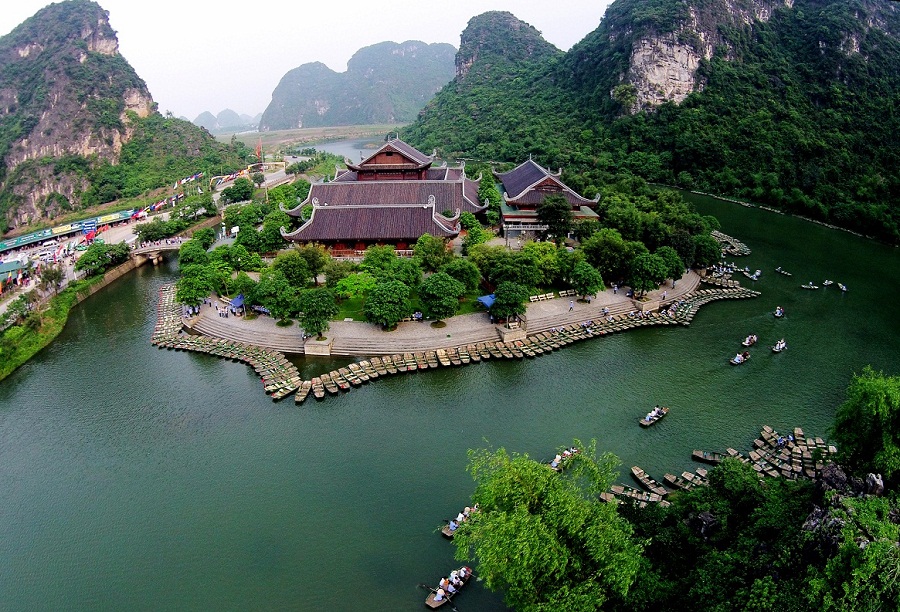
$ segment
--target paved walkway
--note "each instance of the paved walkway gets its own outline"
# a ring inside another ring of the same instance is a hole
[[[332,322],[326,336],[334,340],[332,355],[378,355],[438,349],[456,345],[500,340],[497,325],[491,323],[486,312],[453,317],[446,321],[446,327],[436,329],[426,322],[401,322],[396,330],[386,332],[376,325],[355,321]],[[287,328],[277,327],[274,319],[264,316],[251,320],[231,316],[224,318],[218,316],[213,306],[202,306],[200,315],[189,320],[187,324],[196,331],[208,336],[234,340],[291,353],[303,353],[302,330],[296,324]],[[590,304],[576,301],[573,310],[569,310],[570,298],[561,298],[528,304],[526,318],[528,335],[574,323],[601,319],[603,307],[608,307],[612,315],[627,313],[635,309],[633,301],[625,296],[624,288],[614,295],[612,288],[594,296]],[[699,275],[693,270],[679,280],[674,290],[669,282],[658,290],[646,294],[652,299],[659,299],[665,290],[668,304],[695,290],[700,281]]]

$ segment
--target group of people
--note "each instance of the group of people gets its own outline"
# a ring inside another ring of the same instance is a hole
[[[779,352],[785,349],[786,347],[786,343],[784,339],[782,338],[776,342],[773,348],[774,350]]]
[[[784,316],[784,310],[781,306],[777,306],[775,310],[775,315],[776,317],[780,317]]]
[[[746,337],[743,343],[746,346],[750,346],[754,344],[758,341],[758,339],[757,335],[753,334],[751,334]]]
[[[463,586],[471,571],[469,568],[464,566],[457,570],[452,571],[449,576],[442,577],[435,592],[434,601],[439,602],[451,597]]]
[[[733,358],[734,363],[740,364],[749,359],[750,355],[748,351],[744,351],[743,353],[739,353]]]
[[[466,507],[453,519],[449,523],[449,529],[451,533],[455,532],[458,528],[460,524],[468,519],[471,513],[477,511],[478,505],[476,504],[472,507]]]
[[[572,457],[573,455],[579,453],[578,448],[573,446],[566,449],[561,453],[557,453],[553,459],[550,463],[550,467],[556,470],[560,469],[562,463]]]
[[[648,422],[661,417],[666,413],[658,404],[645,416],[645,420]]]

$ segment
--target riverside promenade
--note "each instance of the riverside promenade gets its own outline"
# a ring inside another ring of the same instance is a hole
[[[446,327],[434,328],[427,322],[401,322],[394,331],[386,332],[376,325],[357,321],[332,321],[326,336],[333,340],[331,355],[364,356],[386,355],[405,352],[435,350],[448,347],[501,340],[497,324],[492,324],[487,312],[455,316],[446,320]],[[235,341],[288,353],[304,353],[301,328],[295,325],[287,328],[278,327],[274,319],[264,316],[249,320],[239,317],[220,318],[213,306],[203,306],[199,315],[185,321],[185,325],[193,331],[210,337]],[[600,323],[604,318],[603,308],[609,308],[609,316],[622,316],[639,309],[635,301],[625,296],[626,290],[622,287],[616,294],[611,288],[592,296],[591,303],[577,301],[573,296],[529,303],[525,317],[525,328],[528,336],[573,324],[578,324],[591,320]],[[666,292],[665,305],[681,300],[695,291],[700,283],[700,277],[693,269],[679,279],[674,289],[670,282],[646,295],[650,300],[662,300],[662,294]],[[569,310],[571,300],[575,300],[573,310]]]

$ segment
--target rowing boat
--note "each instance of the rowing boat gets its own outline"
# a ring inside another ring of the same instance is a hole
[[[644,427],[648,427],[653,425],[667,415],[669,411],[669,407],[662,407],[661,409],[662,413],[656,416],[646,417],[639,419],[639,424]]]
[[[693,450],[692,457],[694,460],[712,464],[719,464],[726,456],[717,452],[711,452],[700,450]]]
[[[464,566],[455,571],[461,576],[462,585],[457,588],[456,592],[452,594],[445,591],[439,586],[435,588],[430,588],[431,592],[426,598],[425,605],[433,609],[439,608],[450,601],[453,597],[457,595],[465,584],[467,584],[472,575],[472,571],[468,566]],[[443,592],[443,597],[439,602],[435,599],[439,590]]]

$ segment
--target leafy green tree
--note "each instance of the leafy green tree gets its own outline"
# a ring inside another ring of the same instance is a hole
[[[461,227],[467,231],[471,231],[475,229],[481,229],[481,225],[473,213],[466,211],[460,214],[460,223]]]
[[[176,298],[179,303],[185,304],[191,306],[199,306],[205,299],[209,297],[213,289],[213,282],[210,274],[205,266],[194,264],[182,268],[180,277],[176,284]]]
[[[454,316],[459,308],[459,298],[465,294],[465,286],[460,282],[444,272],[437,272],[425,279],[419,290],[419,297],[424,307],[425,313],[428,317],[439,320]]]
[[[588,219],[573,224],[573,233],[579,242],[583,242],[589,238],[600,229],[600,225],[598,221],[593,219]]]
[[[230,294],[230,288],[232,279],[233,269],[228,263],[222,260],[217,260],[209,263],[205,266],[208,271],[209,277],[216,292],[222,295],[226,295]]]
[[[528,289],[521,285],[508,281],[504,281],[499,284],[494,293],[495,297],[495,301],[490,310],[495,317],[502,319],[507,319],[515,315],[523,315],[526,311],[526,305],[529,296]]]
[[[695,253],[696,247],[692,237],[686,230],[681,229],[677,229],[670,234],[669,243],[675,250],[686,267],[695,262]]]
[[[246,178],[240,177],[235,180],[232,186],[225,188],[222,192],[221,199],[226,203],[233,203],[247,201],[252,198],[254,188],[252,182]]]
[[[665,261],[657,255],[653,254],[642,254],[636,259],[632,267],[629,283],[634,290],[642,296],[648,291],[657,288],[666,277]]]
[[[683,274],[685,266],[683,261],[679,256],[675,249],[669,246],[663,246],[656,250],[656,255],[662,258],[665,265],[665,272],[666,278],[671,278],[673,282],[678,280]]]
[[[467,255],[474,246],[488,242],[493,237],[493,233],[483,228],[479,224],[467,231],[462,241],[462,252]]]
[[[266,253],[276,252],[282,249],[287,245],[287,241],[283,237],[280,232],[282,227],[287,228],[291,226],[291,218],[285,213],[279,210],[274,210],[266,215],[263,220],[262,228],[259,232],[259,251]],[[242,232],[246,230],[242,227]]]
[[[334,289],[339,281],[351,274],[355,272],[358,265],[351,261],[346,261],[337,259],[329,258],[324,268],[325,279],[325,283],[328,288]]]
[[[206,265],[209,261],[209,256],[206,250],[198,239],[191,239],[181,244],[179,251],[179,265],[184,266],[196,264],[201,265]]]
[[[546,236],[552,238],[557,244],[561,244],[568,235],[572,228],[573,220],[573,216],[572,207],[563,195],[547,195],[543,201],[537,208],[537,217],[540,222],[547,225]]]
[[[594,295],[599,291],[603,291],[605,288],[601,275],[595,268],[586,262],[580,262],[575,265],[572,275],[571,282],[573,287],[578,294],[584,296]]]
[[[459,258],[455,258],[441,267],[440,271],[449,275],[462,283],[467,291],[473,291],[478,288],[481,280],[481,273],[476,265],[467,259]]]
[[[370,293],[376,286],[378,282],[374,276],[368,272],[363,271],[349,274],[340,279],[335,285],[335,289],[338,295],[345,298],[351,298],[364,297]]]
[[[694,264],[699,267],[706,267],[715,264],[719,259],[721,255],[721,248],[717,241],[707,234],[694,235],[693,240],[695,248],[694,260]]]
[[[384,273],[379,277],[379,281],[384,280],[397,280],[412,288],[418,287],[422,280],[422,271],[419,265],[414,259],[404,258],[396,258],[393,264],[388,270],[386,274]]]
[[[323,271],[330,258],[330,256],[321,245],[307,244],[296,249],[300,256],[306,263],[315,285],[318,286],[318,277]]]
[[[267,271],[262,274],[254,293],[254,300],[269,310],[272,316],[283,322],[299,311],[298,298],[299,289],[287,280],[284,275],[276,271]]]
[[[211,228],[205,228],[194,231],[192,239],[197,241],[203,246],[204,250],[209,249],[215,241],[215,230]]]
[[[362,271],[368,272],[378,278],[391,269],[398,258],[396,252],[392,246],[388,245],[371,246],[366,249],[362,260],[359,266]]]
[[[257,283],[245,272],[239,272],[232,284],[232,287],[236,294],[243,294],[245,298],[245,302],[251,301],[255,291]]]
[[[891,479],[900,474],[900,376],[887,376],[867,366],[862,373],[854,376],[847,390],[847,399],[838,410],[833,428],[833,436],[838,446],[840,462],[858,473],[874,472],[882,474],[886,478]]]
[[[559,279],[560,271],[558,257],[558,248],[553,242],[540,242],[528,241],[523,246],[520,253],[531,260],[540,272],[541,276],[540,280],[538,284],[545,286],[549,286],[555,283]]]
[[[434,272],[438,270],[445,265],[455,257],[453,253],[448,248],[447,240],[426,233],[419,238],[414,246],[414,253],[416,258],[424,270]]]
[[[641,559],[641,545],[634,540],[630,525],[618,516],[615,505],[602,503],[596,497],[612,483],[617,460],[610,454],[595,458],[594,444],[572,458],[566,472],[559,474],[524,455],[510,455],[502,448],[496,451],[470,451],[469,470],[478,484],[472,499],[480,507],[456,532],[454,542],[458,560],[478,559],[476,570],[488,588],[504,592],[507,605],[517,610],[529,611],[556,610],[599,610],[606,607],[610,599],[624,597],[635,579]]]
[[[257,188],[260,188],[265,182],[265,175],[261,172],[252,173],[250,178]]]
[[[65,279],[65,270],[60,266],[47,264],[41,268],[41,288],[45,291],[52,291],[57,294]]]
[[[300,324],[307,333],[314,334],[321,339],[324,332],[329,329],[329,322],[339,311],[334,295],[330,290],[323,288],[300,291],[298,303],[300,311],[298,319]]]
[[[311,274],[305,259],[295,250],[285,252],[281,253],[273,260],[272,269],[280,274],[293,286],[299,289],[306,287],[309,281]]]
[[[84,270],[88,276],[101,275],[111,268],[125,262],[128,258],[130,254],[129,247],[124,243],[113,244],[111,245],[94,242],[82,254],[76,262],[75,266],[75,270],[79,271]]]
[[[629,266],[627,243],[618,231],[610,228],[602,228],[582,243],[582,250],[585,254],[588,263],[592,265],[601,273],[602,277],[611,280],[620,281],[624,279]]]
[[[561,246],[557,250],[556,258],[558,269],[558,281],[565,283],[571,283],[571,279],[575,266],[580,262],[586,261],[585,253],[581,250],[570,250],[566,247]]]
[[[370,293],[364,304],[364,314],[367,321],[380,325],[386,329],[393,329],[404,318],[411,314],[411,306],[409,300],[410,290],[408,286],[399,281],[385,281],[378,283]]]

